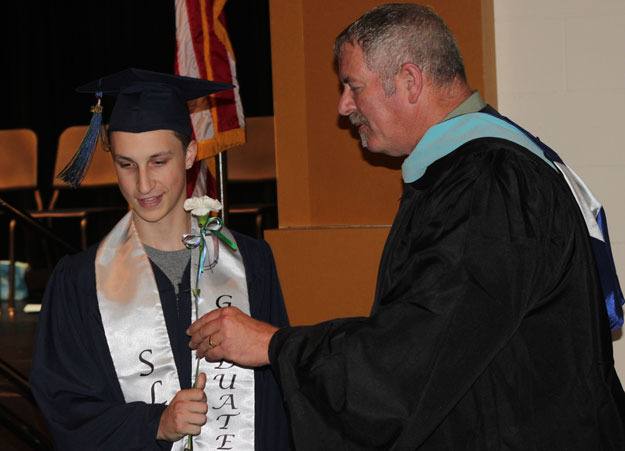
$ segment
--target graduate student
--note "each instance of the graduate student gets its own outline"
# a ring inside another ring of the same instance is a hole
[[[184,234],[188,243],[199,241],[198,222],[184,208],[187,170],[193,164],[196,152],[186,101],[231,87],[213,82],[134,69],[129,69],[83,86],[78,91],[117,96],[108,127],[113,161],[118,175],[119,188],[130,206],[130,211],[97,246],[60,260],[47,287],[39,320],[31,377],[32,389],[59,450],[131,450],[184,449],[191,434],[194,450],[259,450],[272,451],[289,449],[288,430],[280,392],[268,365],[254,370],[223,362],[200,362],[196,380],[196,361],[188,345],[186,331],[195,316],[230,304],[271,326],[284,327],[288,322],[272,255],[267,244],[230,231],[213,222],[214,233],[205,235],[206,255],[200,257],[200,248],[188,249],[182,239]],[[72,166],[64,172],[71,180],[84,169],[85,157],[78,154]],[[204,270],[198,274],[198,260],[202,259]]]
[[[369,11],[340,34],[334,46],[343,90],[338,106],[339,114],[349,117],[367,150],[403,158],[404,192],[382,256],[373,311],[370,317],[334,320],[314,326],[265,330],[243,313],[216,311],[207,314],[191,327],[191,345],[210,360],[225,358],[246,365],[263,365],[270,362],[278,375],[288,407],[297,450],[625,450],[624,395],[613,365],[610,329],[622,326],[622,297],[611,257],[604,214],[599,203],[554,151],[485,104],[478,93],[470,89],[456,41],[440,17],[428,8],[412,4],[388,4]],[[247,343],[270,342],[260,353]]]

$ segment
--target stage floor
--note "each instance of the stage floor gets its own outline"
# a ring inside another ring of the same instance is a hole
[[[44,419],[26,392],[12,378],[12,370],[16,371],[18,375],[27,378],[30,373],[35,333],[38,315],[22,313],[24,302],[16,302],[17,312],[15,318],[9,320],[6,303],[3,301],[2,305],[0,323],[0,368],[6,371],[0,371],[0,443],[3,451],[44,449],[51,449]],[[26,426],[35,432],[35,436],[27,431]],[[35,442],[39,439],[40,443]]]

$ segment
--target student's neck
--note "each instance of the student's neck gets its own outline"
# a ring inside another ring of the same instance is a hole
[[[188,214],[182,212],[178,215],[173,215],[157,223],[146,222],[135,216],[135,226],[140,239],[143,244],[153,248],[165,251],[172,251],[184,249],[184,245],[182,241],[182,234],[189,233],[190,227],[190,219]]]

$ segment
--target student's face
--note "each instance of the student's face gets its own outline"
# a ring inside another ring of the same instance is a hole
[[[121,192],[139,220],[149,223],[157,223],[165,221],[174,215],[184,215],[183,204],[186,197],[186,170],[192,166],[195,158],[195,146],[191,146],[185,151],[181,142],[171,130],[156,130],[139,133],[114,131],[111,135],[112,154]]]
[[[379,74],[370,70],[367,65],[361,48],[357,45],[348,44],[343,45],[341,56],[339,60],[339,76],[343,89],[338,106],[338,113],[348,117],[360,135],[362,145],[373,152],[380,152],[393,156],[405,155],[411,152],[415,144],[413,138],[408,136],[406,124],[407,116],[402,94],[399,90],[389,96],[384,90],[383,82]]]

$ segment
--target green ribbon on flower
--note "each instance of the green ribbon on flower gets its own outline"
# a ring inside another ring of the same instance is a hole
[[[210,217],[205,216],[198,218],[201,233],[205,236],[207,231],[214,235],[220,240],[234,251],[238,250],[237,244],[221,232],[223,225],[221,218],[217,217]]]
[[[184,234],[182,240],[186,247],[190,249],[200,247],[200,268],[204,268],[204,266],[206,255],[206,238],[209,233],[215,236],[233,251],[237,252],[238,248],[237,244],[220,231],[224,226],[220,217],[210,217],[206,215],[198,217],[199,234]]]

